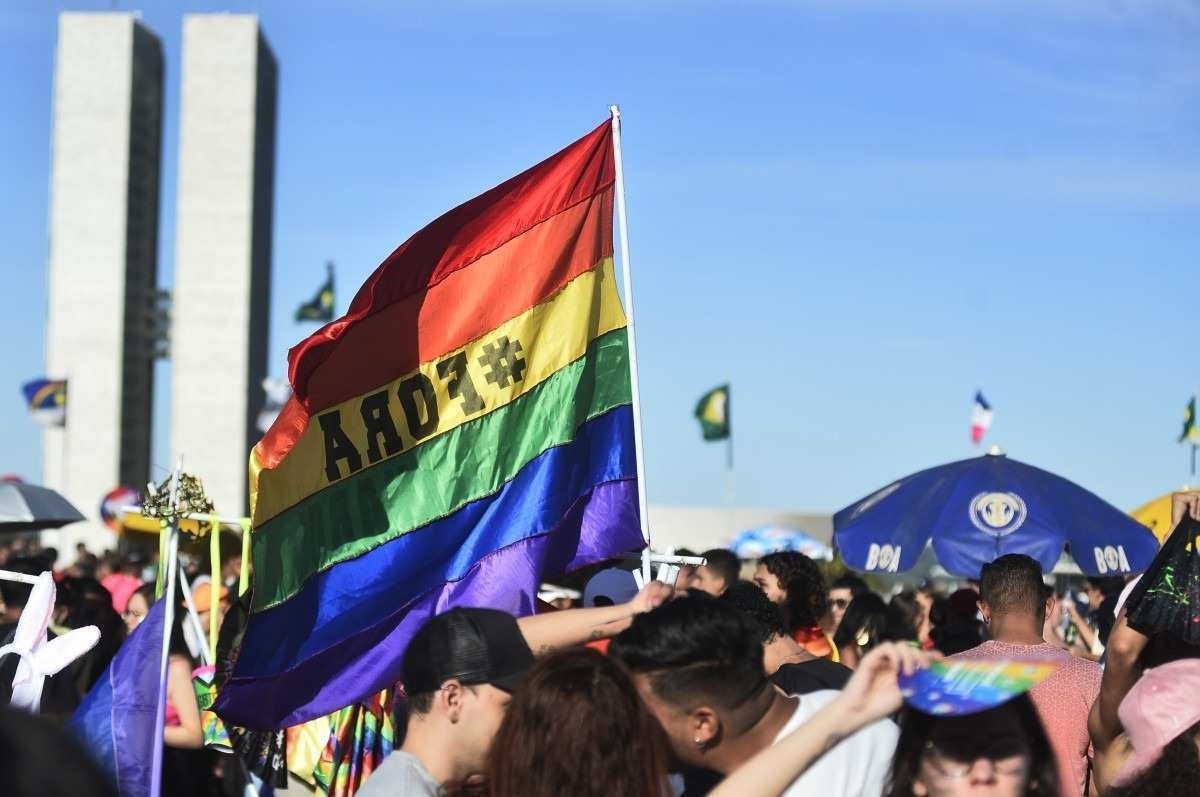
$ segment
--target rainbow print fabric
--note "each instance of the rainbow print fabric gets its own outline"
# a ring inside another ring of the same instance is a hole
[[[611,127],[607,122],[556,155],[435,220],[392,253],[362,286],[345,314],[290,350],[288,371],[295,394],[251,454],[253,597],[245,637],[215,708],[227,722],[251,728],[288,727],[337,710],[394,685],[407,640],[427,618],[452,606],[476,605],[529,614],[540,579],[641,547],[625,317],[614,280],[612,221],[615,174]]]

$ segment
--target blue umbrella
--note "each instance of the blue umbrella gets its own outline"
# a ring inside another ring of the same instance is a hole
[[[797,551],[805,554],[814,559],[832,559],[832,551],[827,545],[797,529],[779,526],[768,525],[750,529],[740,533],[731,540],[727,547],[741,559],[757,559],[769,553],[784,551]]]
[[[1024,553],[1037,560],[1047,573],[1055,566],[1066,544],[1080,569],[1089,576],[1118,575],[1141,572],[1150,564],[1158,550],[1157,540],[1147,528],[1092,493],[1063,478],[996,453],[939,466],[902,478],[834,514],[835,541],[847,564],[860,571],[897,572],[911,570],[930,539],[941,566],[951,574],[978,579],[982,565],[1008,553]]]

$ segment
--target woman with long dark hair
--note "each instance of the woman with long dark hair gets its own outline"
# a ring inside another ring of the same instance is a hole
[[[578,797],[621,795],[631,797],[662,797],[666,792],[667,748],[660,728],[641,703],[631,677],[619,663],[589,648],[565,650],[539,660],[514,696],[489,753],[486,775],[490,797],[556,797],[569,794]]]
[[[1026,693],[987,711],[960,716],[935,716],[907,707],[900,716],[900,735],[886,797],[950,797],[987,794],[991,797],[1055,797],[1059,794],[1056,764],[1050,745],[1032,702]]]

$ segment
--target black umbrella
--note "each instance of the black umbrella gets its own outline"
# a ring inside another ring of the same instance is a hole
[[[15,532],[54,528],[85,520],[84,516],[58,492],[48,488],[21,483],[5,482],[0,484],[0,532]]]

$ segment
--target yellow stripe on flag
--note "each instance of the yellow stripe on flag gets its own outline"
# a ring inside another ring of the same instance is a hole
[[[627,325],[614,280],[612,257],[574,279],[553,296],[466,345],[419,366],[415,371],[314,415],[292,449],[274,470],[260,469],[255,456],[251,457],[251,514],[256,527],[308,497],[362,469],[423,444],[455,428],[507,404],[585,354],[592,339]]]

